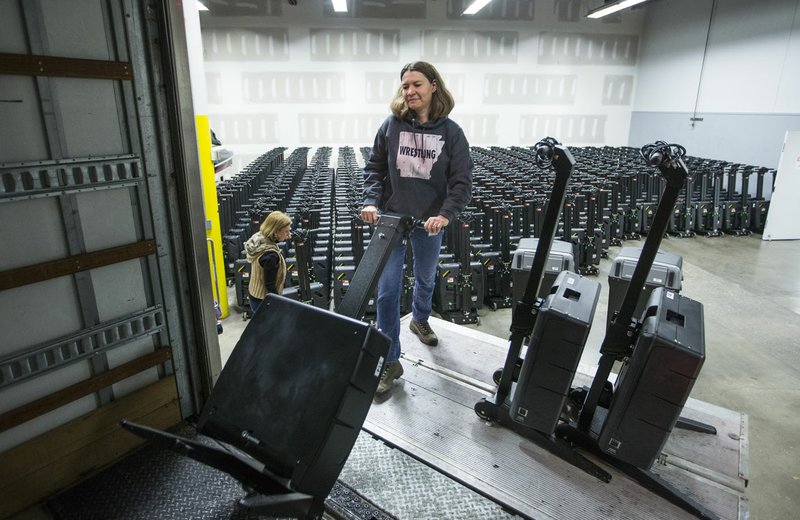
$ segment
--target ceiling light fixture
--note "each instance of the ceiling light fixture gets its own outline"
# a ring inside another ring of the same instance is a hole
[[[488,4],[492,0],[474,0],[464,11],[462,14],[465,15],[473,15],[475,14]]]
[[[347,0],[332,0],[333,8],[335,12],[347,12],[348,10],[347,4]]]
[[[614,1],[605,3],[605,4],[588,12],[586,16],[589,18],[597,19],[644,2],[648,0],[616,0]]]

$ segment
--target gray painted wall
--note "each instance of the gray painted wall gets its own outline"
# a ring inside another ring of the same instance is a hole
[[[692,127],[690,119],[694,115],[690,112],[632,112],[630,129],[630,145],[636,147],[658,140],[664,140],[685,145],[688,155],[772,168],[777,168],[785,136],[787,131],[800,128],[800,114],[720,113],[698,113],[697,117],[704,118]]]
[[[591,3],[580,0],[495,0],[474,19],[460,16],[467,0],[386,0],[380,3],[350,0],[351,12],[343,16],[332,13],[329,2],[303,1],[292,7],[284,0],[243,2],[220,0],[211,3],[211,12],[201,13],[210,122],[220,140],[237,153],[238,164],[245,164],[271,146],[371,145],[377,128],[388,113],[389,102],[399,84],[399,71],[406,62],[423,59],[436,64],[457,101],[451,117],[461,124],[472,145],[531,145],[549,134],[570,145],[627,145],[643,15],[641,9],[600,22],[583,18]]]
[[[638,70],[638,81],[631,118],[629,145],[638,146],[659,139],[683,144],[690,155],[776,168],[786,131],[800,129],[800,0],[765,0],[758,2],[743,0],[661,0],[647,6]],[[703,118],[692,124],[691,117]]]

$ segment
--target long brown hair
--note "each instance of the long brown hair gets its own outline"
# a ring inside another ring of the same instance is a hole
[[[454,98],[450,92],[446,87],[443,79],[439,72],[432,64],[422,61],[416,61],[405,65],[400,72],[401,81],[405,73],[409,71],[415,71],[424,75],[431,83],[435,83],[437,88],[432,94],[431,102],[429,112],[429,120],[433,120],[448,116],[455,105]],[[395,116],[401,119],[405,118],[411,111],[407,105],[403,93],[402,84],[398,89],[390,105],[390,109]]]

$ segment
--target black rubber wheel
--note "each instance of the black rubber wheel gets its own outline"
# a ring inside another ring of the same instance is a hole
[[[492,379],[494,383],[499,385],[501,379],[502,373],[502,368],[498,368],[500,369],[495,370],[492,376]]]

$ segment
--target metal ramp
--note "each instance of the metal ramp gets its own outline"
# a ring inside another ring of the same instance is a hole
[[[492,370],[503,365],[508,341],[478,331],[433,318],[431,322],[440,339],[438,348],[424,346],[408,330],[409,315],[400,321],[405,376],[393,387],[391,399],[374,403],[364,424],[365,430],[522,517],[538,519],[673,519],[693,518],[689,513],[648,491],[612,467],[592,458],[614,476],[608,484],[595,479],[506,428],[481,422],[472,408],[475,402],[492,394],[495,387],[491,380]],[[712,436],[675,428],[665,448],[663,461],[653,465],[653,471],[725,519],[747,519],[748,511],[744,492],[747,481],[747,415],[690,399],[684,409],[683,416],[716,426],[718,433]],[[573,385],[589,384],[591,379],[589,367],[581,367]]]

